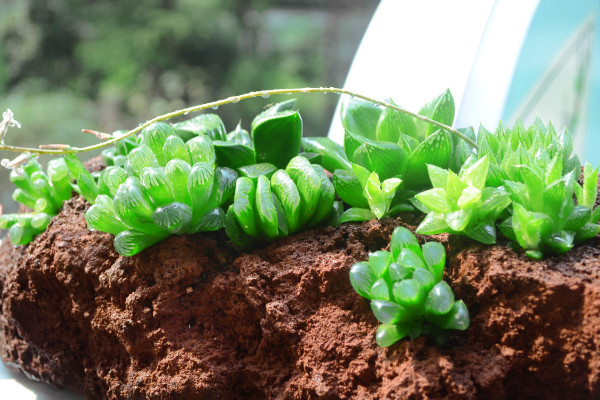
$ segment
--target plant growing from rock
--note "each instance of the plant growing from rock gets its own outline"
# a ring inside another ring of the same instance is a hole
[[[24,245],[30,243],[33,238],[45,230],[52,217],[56,215],[62,206],[62,202],[71,198],[71,191],[69,172],[63,159],[52,159],[48,165],[45,173],[36,159],[30,159],[25,165],[15,165],[10,174],[10,179],[16,187],[12,197],[17,202],[33,210],[33,212],[6,214],[0,216],[0,229],[9,229],[9,236],[12,243],[16,245]],[[31,157],[25,156],[23,161]]]
[[[407,336],[415,338],[421,335],[431,335],[439,339],[443,337],[444,331],[450,329],[465,330],[469,325],[469,314],[463,300],[456,301],[450,286],[442,279],[446,256],[443,246],[437,242],[429,242],[420,246],[415,236],[406,228],[398,227],[393,232],[390,244],[390,251],[378,251],[370,254],[368,261],[358,262],[350,268],[350,281],[357,293],[371,301],[371,308],[380,325],[377,330],[376,341],[379,346],[387,347]]]
[[[333,186],[321,165],[312,165],[304,156],[296,156],[290,160],[285,169],[277,169],[271,164],[258,164],[240,170],[244,175],[237,180],[233,204],[229,207],[227,214],[226,233],[235,244],[246,248],[261,243],[271,242],[281,237],[315,227],[334,224],[341,213],[341,203],[334,201],[335,194]]]
[[[418,233],[429,235],[445,232],[469,237],[482,243],[491,244],[496,243],[496,220],[511,202],[509,195],[504,188],[486,187],[486,180],[488,176],[489,162],[488,156],[484,157],[476,161],[474,157],[469,158],[457,174],[450,170],[443,169],[432,165],[428,165],[429,177],[433,185],[432,189],[420,193],[415,196],[418,207],[427,214],[426,218],[421,222],[417,229]]]
[[[390,108],[383,109],[373,103],[354,98],[343,103],[341,118],[345,132],[343,147],[325,138],[303,138],[303,146],[305,150],[321,154],[324,167],[334,171],[333,180],[336,192],[345,203],[352,207],[344,213],[341,221],[359,221],[396,215],[400,212],[414,210],[408,200],[416,190],[430,186],[427,176],[427,164],[434,165],[445,168],[456,165],[460,166],[472,152],[472,147],[465,145],[459,145],[458,137],[443,129],[437,129],[434,125]],[[419,113],[443,124],[452,124],[454,117],[454,103],[451,93],[447,90],[423,107]],[[464,134],[453,130],[453,132],[472,141],[472,130]],[[364,170],[368,171],[369,179],[365,180]],[[382,213],[381,204],[387,205]],[[384,203],[378,200],[386,198]],[[359,177],[356,170],[361,170]]]
[[[106,232],[116,235],[114,242],[115,249],[122,255],[131,256],[171,235],[222,229],[225,223],[225,214],[221,206],[225,206],[233,194],[238,173],[226,167],[216,167],[214,147],[209,135],[196,136],[186,142],[179,136],[173,126],[163,123],[155,123],[145,128],[140,135],[140,144],[127,154],[124,166],[108,166],[99,176],[97,184],[74,155],[67,155],[65,159],[77,184],[77,189],[92,205],[86,213],[86,220],[90,229]]]

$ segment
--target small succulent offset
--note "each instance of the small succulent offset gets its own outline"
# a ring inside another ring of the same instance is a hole
[[[563,175],[562,158],[556,155],[548,169],[544,170],[533,165],[520,165],[520,172],[523,182],[505,181],[513,202],[513,214],[498,226],[505,236],[517,242],[530,258],[541,259],[544,255],[565,253],[577,244],[593,237],[600,233],[600,227],[597,223],[600,218],[600,207],[594,208],[598,191],[598,168],[592,168],[589,162],[585,164],[583,187],[579,186],[573,172]],[[577,203],[572,199],[575,192]]]
[[[89,229],[106,232],[116,235],[114,242],[115,249],[122,255],[131,256],[171,235],[222,229],[225,224],[225,214],[221,206],[225,206],[233,194],[238,173],[228,168],[216,168],[214,147],[209,135],[195,136],[185,142],[174,127],[165,123],[154,123],[142,131],[138,145],[129,151],[124,166],[109,166],[100,173],[97,183],[73,154],[65,157],[76,183],[76,188],[92,205],[85,214]]]
[[[473,156],[467,160],[457,175],[453,171],[440,168],[432,165],[428,165],[429,176],[434,188],[415,195],[415,205],[428,214],[417,228],[417,233],[431,235],[445,232],[469,237],[482,243],[491,244],[496,243],[496,232],[495,225],[498,218],[511,202],[509,195],[503,188],[485,187],[488,174],[489,158],[485,156],[477,161]]]
[[[246,248],[257,244],[271,242],[279,238],[310,228],[332,224],[337,220],[342,210],[341,203],[334,201],[335,194],[333,186],[320,165],[312,165],[304,156],[296,156],[290,160],[285,169],[277,169],[273,164],[263,163],[238,169],[242,175],[236,182],[234,201],[227,211],[226,233],[235,244]]]
[[[71,191],[69,171],[63,159],[53,159],[48,164],[46,172],[42,171],[40,164],[33,158],[25,165],[19,168],[13,168],[10,175],[10,179],[17,188],[13,193],[14,200],[33,210],[33,212],[25,213],[5,214],[0,217],[0,229],[9,229],[9,235],[12,245],[24,245],[30,243],[34,237],[44,231],[52,218],[57,214],[64,200],[68,200],[71,196]]]
[[[462,300],[456,301],[451,288],[442,278],[446,259],[445,249],[439,242],[429,242],[420,246],[415,236],[406,228],[398,227],[393,232],[390,244],[390,251],[377,251],[369,255],[368,261],[355,263],[350,269],[350,280],[353,287],[361,296],[371,300],[371,308],[377,320],[381,322],[376,334],[376,343],[382,347],[387,347],[407,336],[415,338],[423,334],[440,339],[446,329],[464,330],[468,328],[470,321],[469,313],[466,306]]]

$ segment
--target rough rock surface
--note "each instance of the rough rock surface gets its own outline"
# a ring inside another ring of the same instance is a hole
[[[450,256],[445,275],[457,297],[464,300],[471,312],[471,328],[453,335],[447,348],[434,347],[424,338],[404,340],[388,348],[378,348],[373,341],[377,323],[367,303],[349,286],[348,271],[353,263],[367,258],[367,252],[385,248],[394,226],[414,222],[409,219],[377,221],[318,230],[287,238],[251,254],[238,254],[220,234],[173,237],[132,258],[124,258],[113,252],[111,235],[88,231],[83,215],[86,205],[80,196],[70,200],[45,232],[26,248],[14,249],[6,239],[0,249],[0,354],[4,362],[35,379],[75,389],[91,399],[239,399],[436,399],[585,399],[600,398],[600,237],[564,255],[536,263],[503,246],[481,247],[460,238],[436,237],[446,245]]]

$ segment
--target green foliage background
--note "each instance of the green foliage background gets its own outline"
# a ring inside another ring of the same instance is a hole
[[[0,0],[0,110],[11,109],[24,128],[10,130],[5,142],[15,145],[38,145],[44,143],[67,143],[78,146],[95,143],[96,139],[81,133],[82,128],[111,132],[118,129],[130,129],[151,117],[184,107],[259,89],[311,86],[342,86],[353,55],[378,2],[370,0],[152,0],[141,2],[74,0]],[[300,97],[298,104],[304,118],[305,136],[324,136],[327,132],[338,96],[313,96]],[[248,128],[252,118],[266,105],[279,99],[243,102],[217,110],[229,130],[233,129],[239,120]],[[16,205],[10,198],[13,188],[8,180],[8,170],[0,172],[0,201],[7,212],[15,211]],[[0,158],[10,158],[16,155],[4,152]]]

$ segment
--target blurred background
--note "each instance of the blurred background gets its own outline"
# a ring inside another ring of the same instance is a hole
[[[118,129],[131,129],[150,118],[178,109],[260,89],[342,85],[360,41],[379,2],[371,0],[151,0],[140,2],[74,0],[0,0],[0,111],[11,109],[22,126],[19,130],[11,128],[6,139],[7,144],[34,146],[45,143],[67,143],[78,147],[98,142],[93,136],[81,133],[82,128],[111,132]],[[304,120],[305,136],[326,136],[338,96],[312,95],[297,99]],[[223,119],[229,131],[241,120],[247,129],[253,117],[267,104],[278,99],[244,101],[215,110]],[[0,200],[6,213],[16,211],[16,205],[11,198],[13,187],[8,180],[8,171],[2,168],[0,172]],[[0,158],[17,156],[4,152]]]

